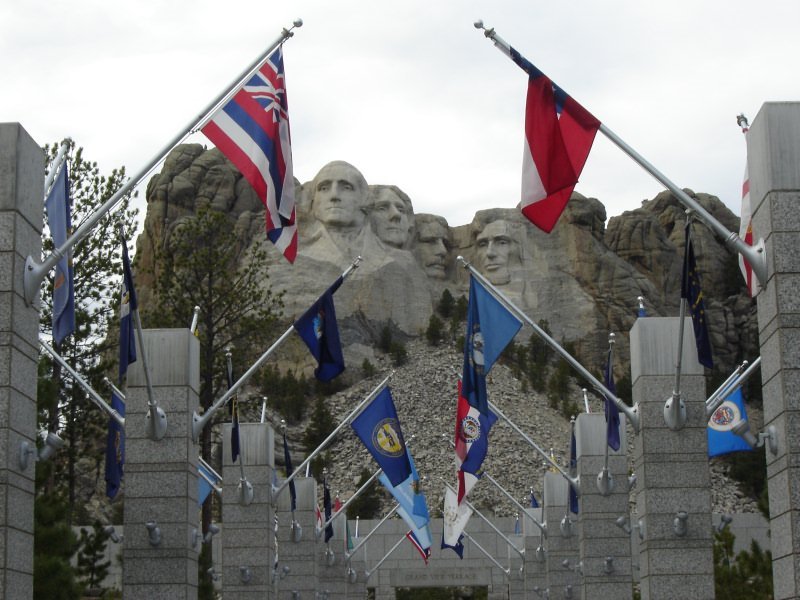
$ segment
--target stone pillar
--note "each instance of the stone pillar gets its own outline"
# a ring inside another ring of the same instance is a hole
[[[680,385],[687,416],[685,427],[677,431],[670,430],[664,419],[664,405],[674,390],[680,318],[638,318],[630,332],[631,367],[634,401],[639,403],[641,430],[634,443],[634,467],[638,478],[636,490],[637,514],[644,525],[644,537],[640,546],[640,575],[642,600],[656,600],[670,598],[714,599],[713,539],[711,525],[710,477],[708,467],[707,442],[706,392],[702,366],[698,363],[691,318],[687,314],[684,324],[681,380]],[[676,533],[675,521],[679,514],[685,517],[686,535]]]
[[[226,422],[223,426],[222,474],[223,478],[222,511],[222,535],[213,542],[222,545],[222,565],[218,566],[222,573],[223,597],[232,596],[244,600],[269,597],[274,554],[273,513],[271,506],[271,493],[272,471],[274,467],[274,429],[267,423],[240,423],[240,454],[246,480],[252,487],[254,500],[248,505],[241,504],[239,488],[242,475],[241,464],[232,462],[230,441],[232,425]]]
[[[316,552],[316,565],[318,577],[318,591],[321,596],[329,600],[340,600],[346,598],[347,582],[347,567],[344,557],[344,552],[346,548],[346,518],[344,514],[332,521],[334,535],[329,541],[327,546],[324,542],[324,532],[318,541]]]
[[[548,533],[545,546],[546,550],[547,586],[549,590],[549,600],[561,600],[567,598],[578,598],[580,586],[579,553],[577,531],[577,515],[569,513],[569,519],[573,522],[572,535],[566,536],[562,533],[561,522],[568,513],[569,484],[560,473],[547,471],[544,478],[544,511]],[[566,567],[564,561],[569,561]]]
[[[521,515],[523,534],[523,540],[525,552],[521,586],[516,583],[515,573],[511,572],[511,593],[510,598],[522,600],[537,598],[537,592],[541,592],[547,587],[547,583],[543,540],[541,530],[532,522],[531,517],[541,522],[542,518],[542,508],[527,508],[525,514]]]
[[[40,257],[43,207],[44,157],[42,150],[18,123],[1,123],[0,128],[0,458],[0,560],[0,597],[10,600],[32,598],[35,453],[27,455],[27,465],[20,460],[20,446],[24,442],[35,451],[39,308],[26,306],[23,291],[23,272],[27,256]]]
[[[629,513],[629,502],[627,446],[625,435],[625,416],[620,414],[620,451],[609,448],[608,467],[614,485],[609,495],[603,496],[598,488],[597,479],[605,464],[605,450],[607,446],[606,421],[603,413],[579,414],[575,426],[576,441],[577,471],[581,484],[580,509],[577,529],[583,572],[581,599],[586,600],[604,600],[611,597],[617,600],[630,600],[632,596],[632,579],[630,535],[616,525],[616,519]]]
[[[800,280],[800,102],[769,102],[762,106],[748,134],[748,160],[754,236],[764,239],[768,269],[768,279],[758,297],[758,314],[765,427],[775,427],[777,435],[777,455],[766,452],[771,519],[774,595],[776,599],[800,598],[800,463],[800,398],[797,391],[800,386],[800,310],[798,290]]]
[[[188,329],[158,329],[143,331],[144,345],[154,397],[167,416],[166,436],[160,441],[152,441],[146,433],[147,391],[140,348],[139,359],[129,367],[126,400],[126,457],[124,481],[125,502],[124,521],[125,533],[123,555],[123,596],[125,600],[162,598],[179,599],[197,599],[199,545],[193,546],[193,535],[199,528],[197,465],[199,446],[191,441],[191,415],[198,406],[199,374],[199,343]],[[147,523],[157,526],[161,543],[153,545]]]
[[[293,599],[292,593],[297,592],[299,598],[313,600],[316,594],[319,569],[316,560],[319,545],[315,532],[316,520],[315,511],[317,500],[316,494],[317,484],[313,477],[297,477],[295,480],[297,496],[296,510],[294,517],[301,527],[301,535],[299,541],[292,540],[292,519],[290,497],[288,487],[283,490],[277,501],[276,511],[279,521],[278,541],[279,545],[278,586],[278,598]],[[343,557],[338,556],[340,566]]]

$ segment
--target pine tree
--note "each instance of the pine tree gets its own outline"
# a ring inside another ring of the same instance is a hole
[[[40,495],[35,499],[34,512],[34,597],[56,600],[77,600],[81,595],[82,589],[75,579],[75,572],[69,562],[79,544],[67,521],[70,506],[58,493],[52,493],[47,495]]]
[[[103,560],[108,540],[108,536],[99,520],[95,520],[91,531],[87,529],[82,529],[79,541],[80,548],[77,559],[77,573],[82,583],[89,589],[95,589],[100,588],[103,581],[108,576],[111,560]]]

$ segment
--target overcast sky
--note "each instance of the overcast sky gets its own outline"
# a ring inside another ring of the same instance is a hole
[[[131,175],[137,173],[298,16],[305,22],[284,48],[295,177],[308,182],[325,163],[340,158],[358,167],[371,184],[396,184],[411,196],[415,211],[444,215],[452,227],[470,222],[477,209],[515,206],[519,201],[526,76],[472,25],[480,18],[676,184],[718,196],[738,215],[746,147],[735,117],[742,111],[752,122],[764,101],[799,101],[800,3],[796,0],[725,0],[649,2],[626,0],[576,0],[559,4],[532,0],[404,0],[400,1],[312,0],[277,2],[190,0],[115,2],[95,0],[29,0],[0,3],[0,122],[19,121],[40,145],[71,136],[105,172],[123,164]],[[635,208],[664,188],[599,133],[576,191],[601,200],[610,216]],[[208,143],[200,133],[189,140]]]

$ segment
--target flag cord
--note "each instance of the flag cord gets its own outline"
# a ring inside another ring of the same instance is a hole
[[[56,249],[39,264],[30,254],[26,260],[24,274],[24,296],[27,306],[32,306],[39,291],[40,285],[44,278],[66,252],[90,233],[97,223],[155,169],[173,148],[184,141],[192,132],[194,126],[208,115],[230,91],[240,84],[241,75],[226,90],[213,101],[147,163],[145,167],[129,180],[108,200],[87,218],[73,234],[69,236],[62,246]],[[293,35],[291,28],[302,26],[302,21],[298,18],[290,29],[284,28],[279,36],[270,46],[244,73],[247,73],[267,58],[272,51]]]
[[[763,238],[752,246],[743,241],[738,234],[729,230],[686,193],[601,122],[598,130],[647,172],[663,185],[685,206],[695,211],[703,222],[712,229],[727,246],[744,257],[750,264],[759,282],[763,286],[767,280],[767,265]],[[493,42],[496,47],[507,56],[511,58],[511,46],[495,33],[494,28],[486,29],[482,21],[478,21],[474,24],[476,28],[484,30],[484,35]]]
[[[536,334],[541,338],[585,378],[600,393],[613,401],[619,409],[626,414],[635,432],[638,433],[640,421],[637,404],[632,408],[619,399],[616,395],[612,393],[595,377],[529,317],[492,284],[467,261],[462,256],[458,256],[457,260],[461,261],[464,267],[471,272],[474,276],[521,319],[531,326]]]

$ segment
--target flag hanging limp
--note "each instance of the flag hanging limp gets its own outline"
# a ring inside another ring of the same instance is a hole
[[[71,249],[56,263],[53,288],[52,324],[54,341],[59,344],[75,330],[74,285],[74,274],[71,256]],[[71,213],[68,170],[66,161],[54,181],[45,203],[45,208],[54,247],[59,248],[65,244],[71,229]]]

